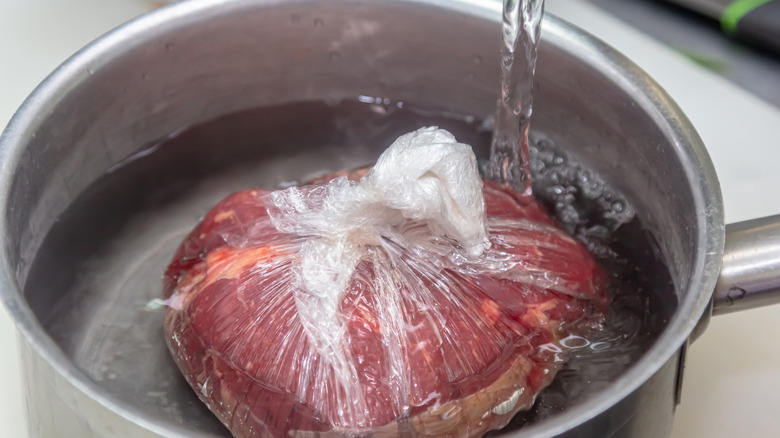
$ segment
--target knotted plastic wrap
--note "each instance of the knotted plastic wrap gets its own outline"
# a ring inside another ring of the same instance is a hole
[[[165,274],[166,336],[173,357],[199,397],[237,437],[397,435],[438,436],[478,436],[506,424],[516,412],[530,408],[537,393],[551,382],[563,360],[556,342],[569,336],[585,336],[601,323],[608,302],[604,275],[582,245],[563,233],[534,201],[523,203],[496,183],[481,182],[472,150],[443,129],[425,128],[398,138],[370,171],[323,178],[316,183],[279,191],[247,190],[232,194],[212,209],[181,245]]]

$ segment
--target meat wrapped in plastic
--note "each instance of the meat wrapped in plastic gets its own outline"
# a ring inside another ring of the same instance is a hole
[[[435,436],[478,436],[505,425],[517,411],[530,409],[538,392],[550,384],[564,360],[555,344],[567,336],[586,336],[602,324],[608,301],[605,275],[582,245],[564,233],[534,200],[521,201],[504,187],[480,179],[471,147],[458,143],[447,131],[425,128],[398,138],[370,171],[324,177],[311,184],[273,192],[257,189],[235,192],[215,206],[181,244],[164,276],[166,341],[178,366],[199,397],[236,437],[396,435]]]

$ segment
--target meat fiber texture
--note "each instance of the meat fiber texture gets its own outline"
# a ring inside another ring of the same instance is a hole
[[[530,409],[538,392],[551,382],[564,360],[556,343],[569,336],[586,336],[601,325],[608,303],[606,277],[584,247],[562,231],[534,200],[522,201],[500,185],[480,180],[473,151],[442,129],[425,128],[398,138],[370,171],[328,176],[307,185],[276,191],[253,189],[233,193],[213,208],[182,243],[164,275],[166,341],[178,366],[199,397],[236,437],[383,436],[480,436],[507,423],[517,411]]]

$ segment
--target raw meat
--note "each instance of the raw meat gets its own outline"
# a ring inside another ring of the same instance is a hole
[[[433,247],[414,245],[384,236],[356,259],[328,323],[339,335],[334,343],[340,350],[329,349],[311,331],[312,315],[301,315],[300,278],[301,249],[312,236],[280,231],[268,211],[275,212],[272,192],[260,189],[239,191],[217,204],[181,244],[164,276],[164,295],[168,304],[165,320],[165,336],[175,361],[199,397],[236,437],[397,435],[436,436],[480,436],[507,423],[516,412],[530,408],[537,394],[550,383],[565,359],[555,346],[563,337],[586,336],[602,324],[608,301],[605,275],[582,245],[564,233],[536,201],[522,201],[501,186],[486,180],[482,187],[490,247],[477,256],[447,250],[454,243],[437,238]],[[299,191],[306,194],[339,181],[344,185],[365,175],[364,171],[320,178]],[[423,225],[413,224],[407,231],[417,234]]]

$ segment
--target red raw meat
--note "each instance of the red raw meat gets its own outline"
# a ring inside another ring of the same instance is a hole
[[[586,249],[555,226],[553,219],[534,200],[525,205],[495,183],[486,182],[483,187],[492,246],[485,255],[486,260],[512,260],[511,269],[493,272],[480,268],[444,266],[433,270],[412,260],[405,268],[427,291],[423,299],[412,290],[399,291],[405,330],[394,334],[405,348],[401,360],[389,358],[388,328],[379,325],[377,314],[385,308],[372,287],[376,272],[370,260],[358,263],[339,310],[347,318],[345,339],[359,379],[355,384],[365,402],[358,416],[344,416],[353,398],[334,378],[333,371],[308,340],[297,313],[295,300],[290,290],[295,252],[304,238],[279,232],[271,223],[264,202],[269,191],[245,190],[231,195],[215,206],[181,244],[164,276],[164,295],[169,303],[165,319],[165,336],[175,361],[200,398],[236,437],[396,435],[410,432],[418,436],[480,436],[490,430],[504,426],[517,411],[530,408],[538,392],[550,383],[563,362],[552,348],[541,348],[571,335],[586,335],[602,323],[608,302],[606,277]]]

